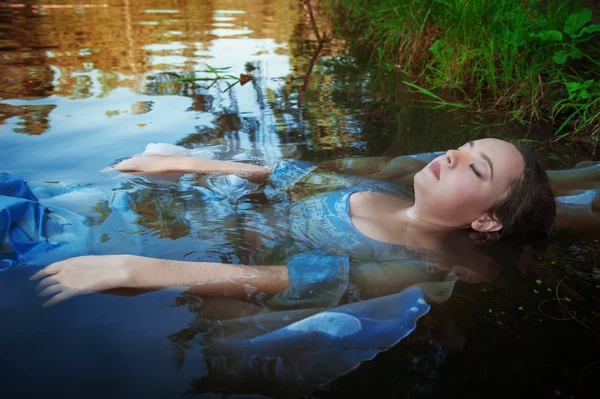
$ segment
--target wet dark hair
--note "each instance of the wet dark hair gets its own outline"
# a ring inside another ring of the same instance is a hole
[[[488,211],[490,216],[494,216],[503,224],[502,235],[549,235],[554,227],[556,212],[555,198],[546,173],[531,150],[519,143],[513,143],[524,159],[524,168],[520,175],[508,186],[504,196]]]

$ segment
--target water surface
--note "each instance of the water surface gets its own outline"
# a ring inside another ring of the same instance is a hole
[[[89,185],[109,194],[122,183],[116,175],[99,172],[117,159],[142,152],[148,143],[162,142],[191,148],[210,147],[223,157],[269,163],[285,158],[319,161],[349,156],[393,156],[458,147],[464,141],[490,135],[536,139],[545,135],[538,127],[506,122],[505,117],[468,111],[439,109],[408,90],[393,73],[352,55],[341,38],[331,39],[332,28],[326,19],[316,16],[320,32],[329,38],[320,46],[301,2],[294,0],[208,1],[90,0],[82,4],[68,1],[12,1],[0,5],[0,168],[32,182],[56,181],[73,185]],[[531,250],[516,246],[503,254],[513,266],[488,281],[458,285],[451,299],[424,318],[411,338],[313,395],[320,397],[340,397],[444,395],[482,396],[586,397],[598,392],[593,377],[600,375],[599,320],[600,276],[596,262],[600,236],[594,231],[583,234],[561,232],[543,248]],[[117,397],[175,397],[187,390],[205,394],[213,388],[190,383],[208,373],[198,350],[186,350],[186,364],[179,370],[168,337],[185,327],[191,316],[186,306],[172,306],[176,300],[174,292],[156,292],[134,297],[92,295],[71,300],[55,308],[44,309],[27,279],[33,270],[13,269],[0,274],[0,343],[5,361],[0,364],[2,397],[37,397],[43,395]],[[134,238],[145,255],[201,260],[209,257],[208,248],[236,240],[236,233],[227,225],[236,209],[227,201],[197,213],[195,222],[182,218],[182,209],[191,192],[166,191],[137,199],[143,234]],[[594,157],[591,153],[558,144],[538,144],[547,167],[563,168]],[[229,86],[234,80],[181,82],[182,77],[215,77],[206,66],[252,76],[251,82]],[[221,251],[211,260],[239,261],[234,252]],[[555,293],[558,284],[561,298],[570,298],[558,303]],[[131,252],[131,245],[125,240],[122,247]]]

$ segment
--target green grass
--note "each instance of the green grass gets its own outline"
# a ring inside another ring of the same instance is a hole
[[[456,108],[457,101],[445,100],[433,93],[440,88],[446,93],[455,92],[462,102],[478,109],[500,108],[513,117],[528,121],[543,119],[556,123],[556,139],[582,132],[596,137],[600,131],[600,47],[600,24],[592,24],[592,12],[579,1],[491,0],[322,0],[325,9],[336,23],[337,31],[350,39],[355,47],[368,49],[373,62],[400,70],[411,78],[401,77],[416,89],[434,100],[437,104]]]

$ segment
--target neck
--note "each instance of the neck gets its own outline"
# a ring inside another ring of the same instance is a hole
[[[402,217],[406,220],[406,222],[412,225],[417,226],[420,228],[432,231],[441,231],[450,230],[456,228],[456,226],[450,226],[421,214],[415,205],[403,210],[401,217]]]

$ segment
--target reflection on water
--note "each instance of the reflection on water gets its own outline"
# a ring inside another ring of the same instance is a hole
[[[88,0],[84,2],[13,0],[0,4],[0,159],[2,171],[17,174],[32,182],[55,181],[77,185],[89,183],[104,192],[106,199],[84,203],[93,208],[78,210],[94,228],[111,223],[116,216],[107,203],[115,190],[131,190],[134,207],[131,223],[136,229],[102,233],[98,241],[130,253],[125,236],[134,237],[147,252],[166,258],[239,263],[246,253],[238,222],[262,206],[260,197],[236,204],[218,197],[218,182],[204,181],[195,188],[157,181],[124,182],[98,171],[119,158],[142,152],[148,143],[161,142],[216,152],[221,158],[272,163],[284,157],[318,161],[351,155],[397,155],[450,148],[484,135],[534,135],[525,127],[506,124],[502,117],[491,126],[481,115],[438,110],[407,91],[400,81],[348,54],[344,41],[332,38],[328,21],[316,14],[320,35],[328,38],[323,44],[318,41],[306,9],[299,0],[170,0]],[[598,258],[596,236],[557,236],[544,256],[528,249],[497,250],[507,263],[520,267],[485,279],[484,284],[461,284],[449,304],[434,309],[412,336],[393,351],[365,365],[333,388],[339,397],[426,393],[437,385],[459,391],[467,375],[476,397],[487,390],[491,376],[515,377],[505,370],[532,370],[549,364],[546,377],[529,375],[523,381],[562,381],[542,389],[548,395],[589,393],[597,343],[592,331],[575,322],[558,327],[537,313],[536,305],[550,296],[561,278],[567,276],[571,287],[598,290],[598,273],[591,272],[589,260]],[[114,381],[101,381],[105,392],[120,392],[125,397],[171,396],[190,387],[193,394],[210,390],[198,376],[209,375],[225,391],[232,371],[217,362],[212,370],[196,349],[207,331],[218,332],[227,313],[247,329],[244,317],[265,311],[258,297],[256,304],[220,302],[180,296],[172,308],[173,292],[155,293],[133,298],[90,296],[46,311],[26,281],[30,270],[12,270],[0,276],[1,343],[6,344],[24,336],[9,352],[19,359],[18,366],[0,365],[3,376],[29,376],[54,388],[67,374],[79,377],[76,393],[98,384],[107,369]],[[574,308],[586,325],[597,326],[597,311],[590,311],[590,296],[578,296],[575,289],[564,292],[574,303],[553,309],[558,319]],[[214,76],[203,71],[207,66],[229,68],[231,75],[250,74],[252,81],[229,88],[226,81],[186,80],[181,78]],[[539,350],[535,340],[549,331],[558,338],[547,346],[564,344],[564,337],[579,336],[568,352]],[[548,144],[546,165],[573,165],[579,157]],[[500,367],[485,360],[499,358],[498,346],[527,354],[520,358],[502,357]],[[567,371],[562,365],[573,361],[564,353],[585,354],[584,362]],[[446,353],[460,354],[444,372],[439,372]],[[153,378],[171,382],[160,389],[143,382]],[[176,364],[155,361],[173,356]],[[324,391],[316,394],[327,398],[334,394]],[[88,354],[98,357],[91,366]],[[17,389],[27,382],[15,380]],[[64,359],[57,369],[55,358]],[[226,327],[236,332],[234,322]]]
[[[38,134],[88,128],[92,122],[95,131],[118,129],[139,132],[135,127],[142,125],[146,133],[153,128],[165,130],[169,124],[156,125],[176,118],[190,121],[179,128],[171,124],[171,141],[182,140],[191,133],[213,129],[222,114],[236,114],[243,122],[236,136],[227,135],[232,144],[249,150],[254,146],[262,156],[277,156],[277,145],[282,142],[300,142],[309,149],[331,152],[339,156],[377,151],[388,146],[394,135],[386,129],[396,126],[409,136],[399,152],[418,149],[410,141],[430,125],[442,125],[445,118],[442,114],[399,106],[392,107],[400,114],[394,115],[365,95],[365,85],[371,77],[340,58],[334,64],[323,61],[343,53],[343,43],[332,39],[321,49],[310,26],[306,12],[299,2],[290,0],[263,2],[228,1],[174,2],[166,9],[162,1],[125,1],[116,3],[92,1],[84,5],[31,5],[1,8],[4,28],[3,76],[0,85],[0,95],[3,99],[2,131]],[[256,79],[245,87],[238,86],[226,93],[218,86],[207,90],[205,82],[178,82],[177,79],[203,69],[207,63],[216,67],[231,67],[232,74],[251,73]],[[192,101],[182,107],[165,99],[159,107],[141,112],[135,103],[153,101],[142,98],[156,95],[188,98]],[[320,30],[330,30],[324,19],[318,19]],[[256,131],[250,135],[243,133],[248,124]]]

